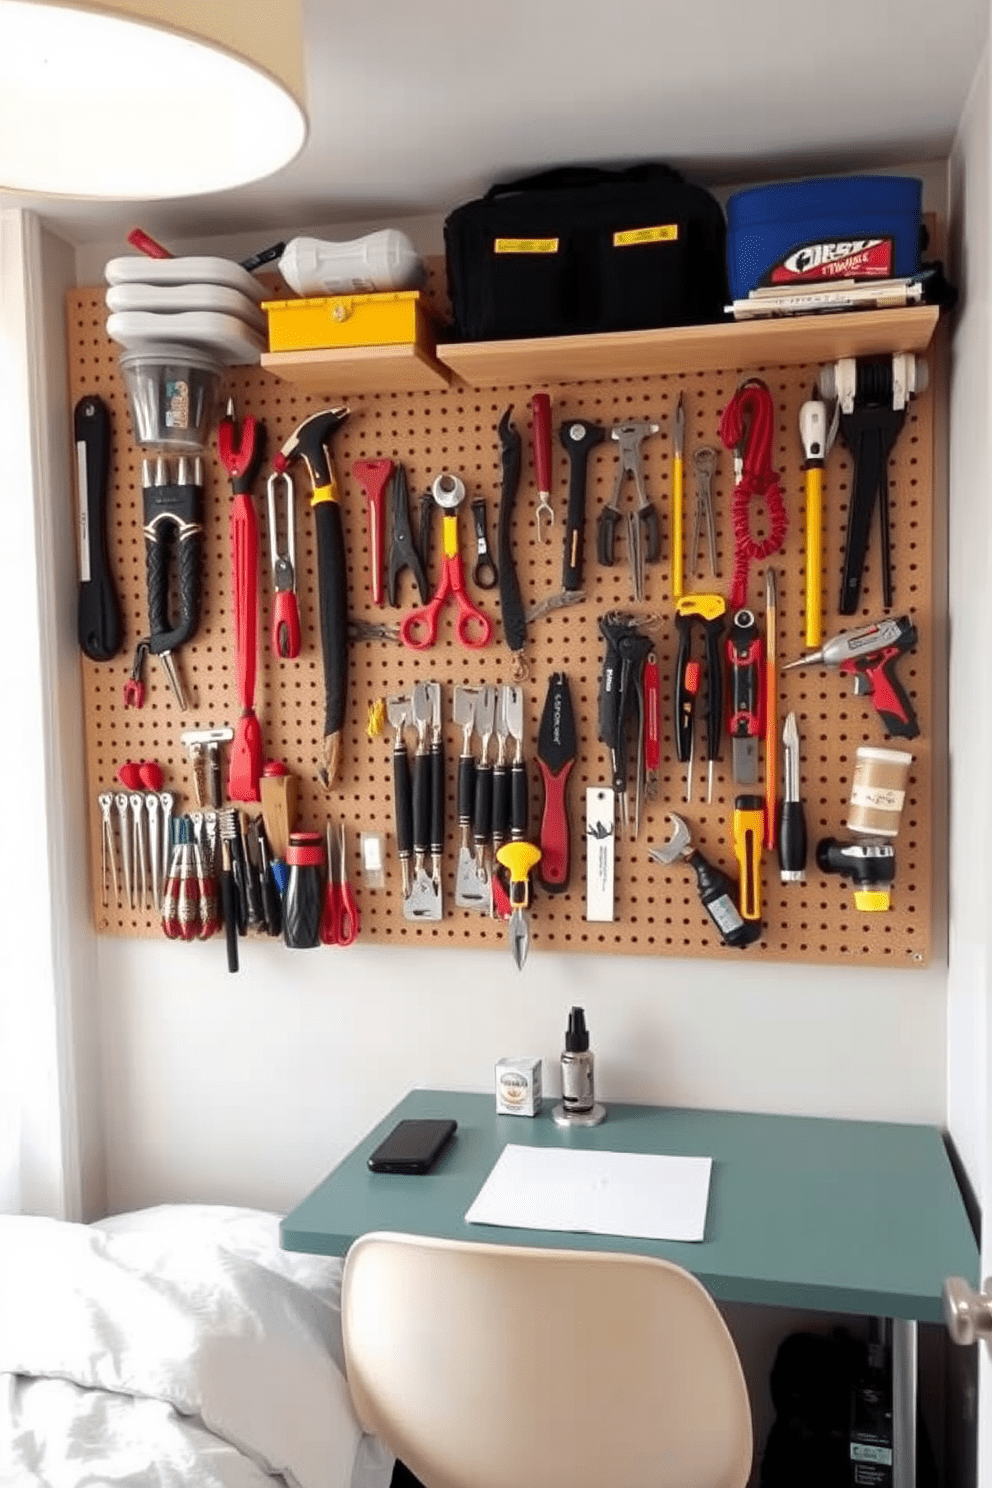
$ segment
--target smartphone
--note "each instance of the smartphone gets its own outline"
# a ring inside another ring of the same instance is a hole
[[[399,1122],[368,1158],[368,1166],[372,1172],[402,1174],[427,1174],[455,1133],[457,1122],[451,1119],[404,1119]]]

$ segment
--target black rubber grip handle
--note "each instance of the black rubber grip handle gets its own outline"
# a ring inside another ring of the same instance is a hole
[[[497,539],[500,606],[504,636],[509,649],[514,652],[522,651],[526,638],[526,618],[512,551],[512,518],[521,473],[521,442],[519,434],[504,418],[499,427],[502,453],[502,476],[500,505],[497,528]]]
[[[316,948],[320,943],[320,931],[325,895],[325,874],[316,864],[291,868],[283,908],[283,942],[290,948]]]
[[[660,528],[657,508],[650,504],[639,509],[638,516],[643,531],[644,552],[645,560],[652,563],[657,562],[660,556],[661,548]]]
[[[510,810],[511,838],[516,841],[524,840],[527,836],[529,820],[529,785],[526,765],[523,760],[515,760],[511,768],[511,806]]]
[[[461,755],[459,759],[457,783],[457,812],[459,825],[471,825],[474,813],[475,785],[475,761],[473,755]]]
[[[83,462],[80,472],[79,509],[81,571],[77,613],[77,632],[80,649],[93,661],[108,661],[119,652],[122,641],[121,607],[111,573],[107,543],[108,481],[110,449],[110,419],[107,407],[97,396],[89,395],[78,401],[74,411],[74,433],[78,451],[82,448]]]
[[[604,507],[600,514],[597,527],[597,555],[600,565],[612,568],[615,558],[615,537],[617,528],[622,518],[621,513],[613,507]]]
[[[676,622],[679,637],[675,669],[675,685],[673,691],[674,715],[674,732],[677,760],[684,764],[689,760],[692,748],[695,697],[686,686],[686,672],[691,656],[691,622],[677,615]]]
[[[507,766],[496,764],[492,774],[492,803],[491,807],[492,823],[491,834],[494,845],[499,846],[508,840],[510,829],[510,780]]]
[[[337,501],[323,500],[313,505],[317,547],[320,627],[325,689],[324,737],[341,732],[344,724],[347,695],[348,662],[347,609],[347,574],[341,513]]]
[[[413,839],[412,808],[412,790],[408,757],[405,749],[401,743],[393,750],[393,778],[395,827],[398,853],[401,859],[409,857],[412,851]]]
[[[804,810],[801,801],[786,801],[782,803],[779,823],[778,850],[780,869],[783,873],[800,873],[806,868],[808,849],[807,831]]]
[[[251,861],[247,859],[245,867],[245,874],[247,909],[247,920],[250,927],[264,927],[264,914],[261,879],[259,871]]]
[[[246,877],[246,866],[240,839],[236,836],[229,841],[232,876],[235,894],[235,918],[239,935],[243,936],[247,933],[248,923],[248,899]]]
[[[232,973],[239,971],[238,929],[237,922],[236,893],[233,876],[230,870],[225,869],[219,876],[219,886],[221,913],[225,928],[228,970]]]
[[[436,862],[443,853],[445,841],[446,814],[445,785],[445,770],[443,741],[439,739],[432,743],[430,758],[431,769],[430,784],[430,844],[432,857]]]
[[[569,460],[569,489],[563,551],[562,586],[565,591],[574,592],[580,589],[582,581],[588,457],[590,451],[605,439],[605,431],[601,426],[581,420],[573,420],[561,424],[559,432],[560,440],[567,452]]]
[[[476,768],[475,777],[475,793],[473,823],[473,833],[476,846],[488,842],[492,828],[492,803],[493,769],[491,765],[479,763]]]
[[[707,760],[716,760],[720,759],[723,730],[724,691],[722,661],[722,622],[718,619],[707,623],[706,629],[707,683]]]
[[[271,873],[271,868],[263,868],[260,875],[263,918],[267,934],[274,937],[280,935],[282,930],[282,919],[281,900]]]
[[[431,761],[429,753],[419,753],[414,756],[412,777],[412,825],[414,854],[426,853],[429,847],[431,831]]]

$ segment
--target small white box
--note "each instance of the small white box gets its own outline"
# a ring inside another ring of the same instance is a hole
[[[542,1062],[540,1058],[518,1057],[506,1057],[497,1061],[495,1068],[496,1102],[496,1113],[534,1117],[539,1113],[542,1107]]]

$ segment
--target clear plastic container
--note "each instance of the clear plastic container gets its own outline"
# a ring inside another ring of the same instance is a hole
[[[201,349],[174,345],[150,345],[124,352],[119,361],[128,394],[135,440],[140,447],[173,452],[200,453],[206,450],[214,418],[222,363]]]

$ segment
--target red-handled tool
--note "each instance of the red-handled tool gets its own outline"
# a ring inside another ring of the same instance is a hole
[[[743,785],[755,785],[758,779],[758,741],[764,731],[766,719],[763,703],[765,674],[763,641],[753,611],[741,609],[734,614],[726,647],[729,674],[730,702],[728,732],[732,742],[733,782]]]
[[[328,869],[324,903],[320,927],[320,940],[323,945],[351,946],[359,935],[360,923],[357,903],[347,875],[346,864],[346,830],[344,822],[340,823],[339,840],[338,871],[335,870],[331,824],[327,822],[326,834]]]
[[[567,889],[570,875],[571,835],[567,793],[568,782],[577,753],[576,726],[567,675],[563,672],[555,672],[550,679],[538,735],[537,756],[544,788],[544,801],[540,831],[541,858],[539,868],[540,881],[547,891],[559,894]]]
[[[370,567],[369,580],[370,594],[374,604],[381,607],[383,603],[384,525],[385,492],[395,470],[394,462],[389,459],[362,459],[354,462],[352,466],[353,475],[363,487],[366,498]]]
[[[647,801],[657,800],[659,790],[661,743],[661,701],[660,672],[656,652],[652,650],[646,658],[643,674],[644,708],[644,794]]]
[[[536,510],[537,540],[543,542],[542,518],[546,517],[550,526],[554,524],[554,513],[550,503],[551,483],[551,406],[549,394],[541,392],[534,395],[531,404],[533,423],[532,429],[535,478],[539,496],[539,502]]]
[[[233,498],[230,520],[230,537],[234,630],[238,691],[242,711],[229,752],[228,797],[231,801],[253,802],[260,801],[260,779],[264,760],[261,730],[254,708],[258,645],[257,636],[259,543],[257,519],[251,493],[264,455],[266,436],[265,425],[248,415],[236,433],[233,402],[229,401],[226,414],[220,423],[218,433],[218,454],[231,483]]]

